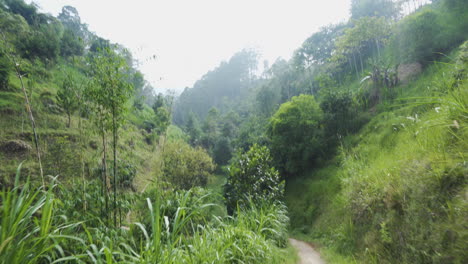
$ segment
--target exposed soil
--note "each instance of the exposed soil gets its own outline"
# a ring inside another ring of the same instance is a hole
[[[299,258],[300,259],[299,264],[325,264],[325,263],[321,258],[318,252],[311,246],[305,242],[290,238],[289,240],[291,244],[297,251]]]

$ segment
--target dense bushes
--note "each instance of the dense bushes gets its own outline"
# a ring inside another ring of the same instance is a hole
[[[173,142],[168,142],[164,148],[163,154],[164,166],[163,171],[164,175],[164,179],[171,183],[176,188],[185,189],[187,190],[196,186],[205,186],[214,168],[213,162],[211,158],[206,152],[206,151],[199,147],[194,148],[182,141],[171,141]]]
[[[390,45],[399,62],[404,63],[418,61],[427,64],[432,61],[441,57],[441,53],[446,53],[459,45],[465,40],[467,33],[467,12],[466,3],[461,4],[464,1],[454,0],[445,0],[432,6],[424,7],[421,11],[410,15],[399,22],[395,28],[395,33]]]
[[[412,99],[410,103],[377,115],[355,137],[356,143],[349,144],[344,140],[339,154],[331,165],[312,172],[311,177],[288,182],[287,199],[290,206],[292,224],[298,232],[307,232],[309,239],[317,240],[345,256],[353,256],[356,263],[463,263],[466,258],[466,239],[468,235],[463,223],[468,215],[465,193],[468,185],[467,170],[465,159],[468,147],[467,121],[468,89],[465,74],[459,74],[464,65],[437,64],[429,67],[423,78],[408,85],[405,92],[409,94],[428,95],[437,94],[437,97],[420,97]],[[297,196],[298,191],[307,195]]]
[[[103,263],[261,263],[284,263],[285,256],[283,247],[286,241],[288,218],[285,206],[277,203],[263,202],[240,209],[235,217],[210,216],[202,211],[214,205],[204,203],[207,197],[206,192],[201,189],[187,192],[168,193],[161,196],[161,190],[150,190],[141,196],[137,194],[127,198],[128,204],[134,204],[137,199],[144,207],[133,207],[133,213],[144,216],[145,223],[134,223],[121,229],[105,227],[99,220],[99,210],[94,210],[97,206],[94,200],[89,200],[88,208],[81,207],[81,193],[57,190],[52,184],[47,191],[39,189],[35,192],[28,183],[21,185],[18,172],[13,190],[0,190],[0,197],[2,205],[0,212],[0,263],[84,262]],[[100,197],[98,188],[87,186],[89,198]],[[57,216],[56,204],[60,209],[62,216]],[[54,193],[61,198],[59,202]],[[142,196],[151,197],[143,200]]]
[[[313,164],[320,155],[322,151],[323,130],[321,125],[323,117],[323,113],[313,96],[309,95],[300,95],[281,105],[277,112],[272,116],[269,126],[269,133],[271,140],[271,147],[275,163],[281,171],[290,175],[296,174],[302,172]]]
[[[410,62],[418,61],[426,63],[433,59],[437,55],[435,52],[440,52],[442,47],[441,46],[442,28],[439,22],[437,24],[438,14],[434,11],[430,9],[412,15],[404,20],[398,29],[394,40],[398,43],[395,47],[399,50],[395,53],[399,56],[401,62],[407,63]]]
[[[11,68],[9,60],[0,52],[0,91],[8,89],[9,79],[10,70]]]
[[[56,222],[57,217],[54,213],[57,202],[53,194],[54,182],[50,185],[47,191],[42,189],[34,190],[28,178],[25,184],[20,183],[20,166],[18,169],[15,180],[14,188],[10,190],[3,188],[0,192],[0,202],[2,205],[0,209],[0,263],[4,264],[11,263],[34,263],[49,262],[60,257],[64,257],[64,252],[57,246],[69,239],[63,234],[74,226],[61,222]]]
[[[64,57],[76,56],[80,56],[83,55],[84,51],[84,44],[82,40],[71,30],[70,29],[66,29],[63,34],[61,41],[60,48],[60,55]]]
[[[254,144],[248,152],[240,154],[235,158],[232,164],[229,168],[229,174],[227,182],[224,188],[224,192],[228,213],[232,214],[238,206],[243,207],[251,201],[253,204],[265,201],[278,201],[283,197],[284,189],[284,181],[282,181],[277,170],[272,165],[272,160],[268,148],[259,146]]]
[[[363,115],[359,110],[359,105],[350,92],[336,92],[329,89],[324,92],[321,99],[320,106],[324,114],[323,120],[327,147],[325,151],[330,153],[339,142],[340,139],[348,134],[357,132],[362,125],[366,120],[362,117]]]

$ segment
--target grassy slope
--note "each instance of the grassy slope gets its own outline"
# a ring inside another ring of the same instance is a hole
[[[61,181],[65,181],[81,175],[80,156],[79,146],[80,142],[79,119],[77,115],[72,116],[71,128],[66,127],[67,119],[66,114],[61,112],[54,106],[56,93],[64,78],[64,71],[73,73],[78,80],[86,78],[77,66],[72,63],[61,60],[51,68],[47,69],[37,66],[40,70],[49,73],[45,76],[36,77],[34,82],[26,77],[24,81],[28,91],[32,91],[31,100],[39,136],[45,174],[50,175],[62,174]],[[154,156],[157,146],[146,144],[144,134],[136,125],[149,110],[145,109],[141,111],[133,109],[127,118],[129,120],[122,129],[126,133],[120,133],[119,143],[119,157],[134,164],[138,169],[136,189],[141,189],[153,176]],[[24,98],[22,93],[19,79],[12,73],[10,77],[10,88],[6,91],[0,91],[0,123],[2,128],[0,132],[0,145],[10,140],[22,140],[33,146],[31,125],[24,106]],[[20,155],[2,150],[0,154],[0,182],[11,186],[16,168],[21,161],[25,161],[23,165],[24,176],[30,174],[34,177],[38,175],[37,170],[36,156],[34,151]],[[92,177],[92,170],[97,167],[101,151],[101,140],[95,132],[93,124],[88,119],[82,119],[82,132],[83,136],[85,171],[88,177]],[[110,135],[108,141],[110,150]]]
[[[430,66],[419,79],[402,88],[401,99],[386,105],[392,105],[374,117],[360,132],[345,139],[337,157],[322,168],[289,183],[287,187],[287,201],[291,215],[293,231],[298,237],[324,245],[324,255],[332,263],[461,263],[468,258],[466,218],[468,217],[467,198],[468,167],[465,161],[468,153],[467,121],[468,87],[466,81],[466,62],[463,67],[452,60],[447,63],[438,63]],[[460,73],[465,74],[463,83],[453,88],[456,73],[460,78]],[[420,99],[407,99],[421,95],[425,97]],[[464,67],[464,72],[457,70]]]
[[[24,81],[27,85],[28,91],[32,91],[32,102],[39,135],[44,168],[47,175],[60,175],[59,180],[64,183],[80,188],[77,184],[81,176],[79,119],[76,113],[72,118],[71,128],[66,127],[67,119],[65,114],[46,107],[50,103],[54,104],[57,91],[64,77],[63,68],[80,78],[84,78],[78,68],[67,62],[61,61],[49,70],[50,76],[46,78],[40,78],[31,83],[26,77]],[[131,162],[136,166],[138,171],[134,183],[135,187],[138,192],[152,188],[151,184],[155,181],[156,176],[161,174],[161,167],[160,150],[166,140],[182,140],[186,137],[180,129],[174,126],[169,127],[167,133],[167,139],[162,137],[151,145],[146,142],[145,133],[136,127],[146,118],[151,118],[152,114],[150,109],[134,110],[127,117],[127,123],[119,134],[120,139],[119,158]],[[19,79],[12,74],[10,80],[10,88],[6,91],[0,91],[0,123],[2,127],[0,131],[0,145],[10,140],[21,140],[33,146],[31,127],[24,109],[24,99],[21,92]],[[19,163],[24,161],[21,177],[31,176],[33,181],[38,181],[38,168],[34,151],[32,150],[27,153],[17,154],[6,151],[0,149],[0,181],[3,185],[12,186],[15,173]],[[102,148],[100,139],[93,129],[93,125],[90,120],[82,119],[85,170],[86,177],[90,180],[93,176],[93,169],[97,168],[101,155]],[[208,187],[215,193],[212,203],[223,204],[221,196],[222,192],[222,187],[225,182],[224,171],[210,178]],[[279,263],[296,263],[297,259],[296,253],[290,245],[283,249],[275,248],[274,256]],[[225,209],[217,206],[213,213],[217,215],[225,215]],[[111,150],[110,137],[108,137],[108,150]]]

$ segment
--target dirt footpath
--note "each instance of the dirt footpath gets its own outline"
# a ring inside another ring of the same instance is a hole
[[[313,249],[310,245],[302,241],[297,240],[290,238],[289,240],[291,244],[297,251],[300,260],[299,264],[325,264],[325,263],[320,257],[319,253]]]

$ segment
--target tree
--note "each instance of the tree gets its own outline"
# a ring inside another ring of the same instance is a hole
[[[18,50],[21,51],[22,56],[29,59],[33,59],[38,58],[44,61],[44,62],[55,61],[59,55],[60,51],[61,38],[63,34],[63,26],[58,20],[51,16],[47,18],[44,22],[31,27],[32,29],[28,35],[24,35],[21,42],[17,46]]]
[[[399,61],[403,63],[416,62],[414,61],[425,63],[429,62],[438,55],[437,52],[441,52],[443,47],[442,43],[446,41],[443,37],[444,28],[437,22],[438,18],[438,14],[434,11],[430,9],[410,15],[406,18],[397,29],[393,42],[395,53],[399,55]]]
[[[75,34],[72,30],[68,29],[67,28],[64,32],[61,40],[60,53],[63,57],[78,56],[82,56],[84,51],[84,45],[82,39]]]
[[[0,90],[5,90],[8,88],[9,80],[9,75],[11,70],[11,66],[9,61],[7,58],[7,57],[0,53]]]
[[[201,131],[198,119],[197,118],[193,112],[189,112],[188,119],[185,128],[186,134],[190,137],[189,141],[192,146],[196,146],[199,145],[201,136]]]
[[[277,95],[273,89],[272,90],[270,86],[262,86],[259,90],[256,95],[256,99],[258,110],[260,114],[266,117],[269,117],[273,111],[274,111],[278,104],[279,100],[279,95]]]
[[[81,19],[77,10],[77,9],[71,6],[64,6],[62,9],[61,13],[57,17],[66,29],[67,30],[71,31],[76,37],[81,39],[82,42],[88,43],[89,39],[90,38],[92,34],[88,31],[87,26],[87,25],[81,23]]]
[[[103,50],[108,49],[111,47],[109,40],[104,39],[100,37],[95,37],[91,44],[90,48],[89,49],[90,52],[96,53]]]
[[[332,60],[340,64],[350,64],[350,69],[354,67],[357,80],[363,74],[364,68],[364,60],[370,55],[374,54],[377,62],[381,57],[381,50],[384,44],[390,36],[391,26],[385,18],[373,17],[364,17],[354,22],[354,26],[345,30],[345,32],[337,41],[335,54],[333,56]],[[360,69],[358,69],[358,64],[360,65]]]
[[[172,184],[174,188],[187,190],[197,186],[206,186],[208,179],[215,167],[211,158],[205,150],[200,147],[194,148],[180,140],[175,141],[169,141],[165,146],[163,154],[163,158],[164,164],[163,168],[164,178]]]
[[[294,57],[294,61],[299,65],[305,68],[309,67],[313,64],[322,65],[327,62],[332,55],[335,49],[336,43],[337,38],[342,35],[346,26],[345,24],[339,24],[333,25],[326,26],[322,28],[316,33],[315,33],[305,41],[299,49],[295,51]]]
[[[155,124],[156,131],[159,135],[165,132],[167,128],[170,124],[171,117],[170,110],[167,102],[163,95],[161,93],[159,94],[158,94],[154,103],[152,107],[155,114],[154,120]]]
[[[312,95],[302,95],[293,97],[290,102],[283,103],[270,120],[269,128],[269,136],[271,140],[271,149],[276,165],[281,171],[290,176],[299,173],[304,172],[306,168],[310,167],[320,155],[323,144],[323,130],[322,125],[323,113],[315,99]]]
[[[118,130],[125,121],[124,117],[128,110],[127,106],[127,102],[131,96],[134,88],[127,82],[128,78],[126,75],[128,66],[123,58],[107,47],[91,58],[91,66],[93,79],[91,88],[89,92],[89,98],[95,105],[95,110],[98,117],[98,124],[103,141],[103,169],[104,177],[106,177],[106,148],[105,135],[107,130],[111,130],[113,135],[113,180],[114,202],[114,225],[117,225],[117,217],[116,213],[117,207],[117,200],[116,196],[117,190],[117,158]],[[108,189],[110,184],[107,181]]]
[[[354,133],[358,131],[365,120],[359,112],[359,106],[353,96],[350,92],[341,92],[336,90],[336,87],[321,90],[320,106],[324,114],[323,122],[324,126],[324,141],[326,145],[325,151],[331,155],[340,141],[340,139],[346,136],[350,133]]]
[[[219,129],[218,125],[219,117],[219,110],[213,107],[209,111],[202,128],[203,132],[203,136],[201,142],[204,148],[211,152],[215,146],[216,140],[219,135]]]
[[[382,17],[396,19],[400,16],[401,6],[398,1],[388,0],[351,0],[351,17],[354,19],[358,19],[364,17]]]
[[[232,151],[233,151],[230,139],[226,137],[222,136],[223,137],[219,137],[215,143],[215,145],[213,151],[213,155],[215,162],[219,165],[225,165],[228,163],[232,156]]]
[[[254,74],[257,66],[257,59],[258,55],[254,50],[245,49],[233,55],[228,61],[221,63],[218,67],[207,73],[190,88],[186,88],[179,97],[177,103],[174,108],[174,122],[179,125],[185,124],[188,117],[188,113],[193,112],[202,120],[207,116],[210,109],[214,107],[218,109],[221,115],[232,110],[227,106],[226,102],[234,103],[241,102],[249,95],[249,88],[255,80]]]
[[[226,183],[224,187],[224,196],[228,212],[231,216],[237,206],[243,206],[247,205],[249,199],[256,203],[266,200],[269,201],[276,201],[282,198],[284,193],[284,181],[282,181],[278,171],[272,165],[272,159],[269,151],[267,147],[255,144],[245,153],[239,153],[229,168],[229,175]]]
[[[71,123],[71,116],[79,107],[79,101],[77,97],[77,91],[78,87],[77,87],[73,78],[70,74],[68,74],[62,84],[62,85],[57,93],[56,100],[57,98],[57,104],[64,110],[67,115],[68,119],[67,127],[69,128]]]
[[[3,4],[9,12],[20,15],[31,25],[37,25],[38,23],[45,22],[44,20],[43,22],[45,14],[42,14],[38,13],[38,8],[36,4],[35,3],[29,4],[26,3],[22,0],[4,0]]]
[[[22,68],[23,67],[21,58],[17,55],[15,51],[15,47],[9,42],[5,33],[2,28],[0,32],[0,53],[5,54],[10,61],[14,68],[15,73],[19,80],[24,97],[26,109],[31,123],[32,130],[34,137],[34,141],[36,153],[38,161],[39,169],[43,188],[46,187],[45,183],[40,150],[39,143],[39,138],[36,129],[36,124],[33,113],[31,104],[29,98],[28,93],[24,84],[23,77],[24,72]]]

